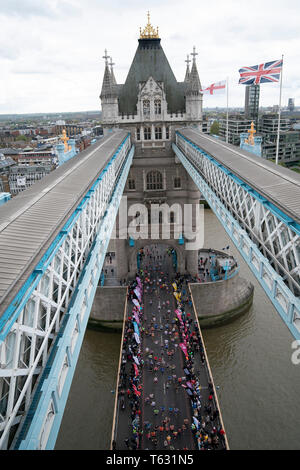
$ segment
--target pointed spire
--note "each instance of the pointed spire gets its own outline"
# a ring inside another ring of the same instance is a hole
[[[190,71],[189,64],[191,61],[189,58],[189,55],[187,55],[187,60],[184,61],[187,63],[186,73],[184,81],[185,82],[187,83],[189,79],[190,75]]]
[[[110,70],[112,82],[115,86],[117,84],[114,73],[113,68],[113,66],[116,64],[112,62],[112,57],[109,58],[111,59],[109,64],[110,66]]]
[[[198,54],[195,50],[195,45],[193,48],[193,53],[190,54],[193,56],[193,62],[191,70],[189,77],[187,90],[187,94],[192,93],[200,93],[201,89],[202,89],[200,80],[196,64],[196,57]]]
[[[101,98],[114,96],[116,93],[115,86],[109,66],[108,59],[111,57],[107,55],[107,51],[105,48],[105,54],[103,57],[105,60],[105,68],[102,86],[100,97]]]
[[[111,90],[112,82],[110,71],[108,65],[106,65],[105,68],[103,80],[102,85],[101,93],[100,97],[102,98],[111,94]]]

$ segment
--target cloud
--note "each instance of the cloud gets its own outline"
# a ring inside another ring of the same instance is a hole
[[[148,6],[137,0],[0,0],[0,99],[2,112],[35,112],[68,111],[100,108],[99,96],[104,72],[104,48],[115,62],[115,75],[118,83],[124,83],[138,45],[139,28],[146,26]],[[230,77],[230,106],[243,106],[245,87],[238,85],[238,69],[245,65],[252,65],[280,58],[284,53],[284,75],[283,102],[290,96],[300,100],[299,91],[299,78],[300,74],[298,21],[300,10],[300,0],[264,0],[252,0],[251,6],[247,0],[214,0],[213,4],[197,0],[152,0],[150,12],[153,26],[158,26],[164,50],[177,80],[182,81],[185,75],[186,57],[195,45],[198,53],[197,64],[202,85],[206,85]],[[261,105],[272,105],[278,102],[278,85],[262,86]],[[221,106],[225,99],[220,95],[204,101],[205,106]]]
[[[53,73],[49,70],[17,70],[12,72],[15,74],[18,75],[41,75]]]
[[[0,0],[0,15],[8,17],[19,17],[23,18],[32,17],[39,17],[56,18],[62,15],[76,15],[78,12],[78,6],[70,0],[7,0]]]
[[[0,59],[3,60],[15,60],[18,56],[19,54],[17,49],[11,45],[11,47],[5,46],[6,45],[1,45],[0,48]]]

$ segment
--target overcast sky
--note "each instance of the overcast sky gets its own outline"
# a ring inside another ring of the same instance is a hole
[[[148,7],[151,15],[151,23],[159,28],[162,46],[178,81],[184,81],[186,56],[196,45],[198,69],[202,87],[229,77],[229,106],[244,106],[245,85],[238,85],[239,68],[279,59],[284,55],[283,83],[283,105],[287,105],[288,98],[294,97],[296,106],[300,106],[300,0],[152,0],[147,3],[139,0],[0,0],[0,113],[62,112],[100,109],[99,97],[104,69],[103,55],[105,47],[115,63],[115,75],[118,83],[124,83],[138,44],[139,28],[146,26]],[[279,104],[279,84],[262,84],[260,106]],[[204,96],[204,106],[226,106],[226,95],[218,95],[213,97]]]

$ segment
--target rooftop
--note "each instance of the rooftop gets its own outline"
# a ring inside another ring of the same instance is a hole
[[[139,44],[129,71],[124,85],[118,87],[119,99],[119,112],[124,113],[135,114],[138,99],[139,83],[147,81],[151,75],[156,82],[163,82],[170,113],[175,113],[179,111],[184,111],[185,107],[184,92],[184,88],[183,83],[178,83],[168,61],[160,42],[159,38],[153,39],[139,39]]]

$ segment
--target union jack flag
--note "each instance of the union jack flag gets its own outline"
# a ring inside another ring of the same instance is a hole
[[[280,75],[283,63],[283,60],[276,60],[278,61],[273,61],[258,65],[248,67],[244,67],[239,70],[240,75],[239,84],[249,85],[254,84],[266,83],[275,82],[279,82],[280,78]]]

